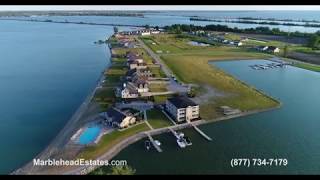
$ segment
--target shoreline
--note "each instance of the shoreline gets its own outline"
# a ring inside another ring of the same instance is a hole
[[[100,77],[96,86],[86,98],[84,102],[80,106],[71,118],[47,147],[35,157],[32,159],[48,159],[52,155],[62,149],[64,145],[66,145],[70,138],[66,138],[71,136],[80,128],[78,127],[81,123],[80,120],[88,109],[92,99],[96,91],[101,84],[105,76],[102,72],[101,78]],[[175,125],[170,127],[175,130],[183,129],[192,127],[192,125],[203,125],[217,122],[246,116],[277,109],[281,107],[282,103],[275,98],[266,94],[266,93],[251,86],[229,74],[228,75],[235,79],[239,81],[249,88],[251,88],[278,103],[278,105],[270,108],[259,109],[247,111],[244,111],[238,114],[220,117],[209,120],[204,120],[194,121],[194,122]],[[165,133],[170,132],[167,126],[163,128],[156,129],[140,132],[122,140],[96,159],[99,160],[109,160],[114,157],[124,149],[130,145],[148,136],[145,134],[148,133],[151,135],[157,135]],[[19,168],[9,174],[41,174],[41,168],[46,168],[46,166],[42,167],[36,167],[32,165],[33,161],[32,161]],[[101,166],[81,166],[83,167],[74,168],[71,170],[62,171],[62,174],[87,174],[91,172]],[[105,69],[109,69],[113,62],[107,65]],[[106,48],[111,49],[108,43]],[[46,174],[51,171],[45,171]],[[51,172],[53,174],[56,172]]]
[[[45,148],[28,162],[26,163],[21,167],[14,170],[10,173],[8,173],[12,175],[27,174],[33,173],[35,167],[32,165],[33,161],[33,159],[46,159],[50,158],[50,156],[62,149],[63,146],[67,144],[72,136],[79,130],[78,126],[81,127],[81,119],[85,113],[89,108],[92,102],[91,101],[93,98],[99,86],[100,86],[104,79],[104,71],[102,71],[101,75],[98,80],[96,85],[93,88],[86,97],[82,103],[63,127]],[[105,69],[109,68],[110,65],[106,65]],[[106,48],[110,49],[109,48],[108,45]],[[68,138],[65,137],[70,137]]]
[[[133,144],[147,137],[147,133],[153,136],[154,135],[159,135],[167,133],[171,132],[170,131],[167,126],[163,128],[155,129],[142,132],[138,133],[123,140],[119,143],[117,144],[108,151],[96,159],[101,160],[110,160],[117,155],[123,150],[132,144]],[[257,110],[248,111],[239,113],[239,114],[220,117],[214,119],[208,120],[200,120],[189,123],[178,124],[173,126],[169,127],[174,130],[179,130],[188,128],[192,128],[192,125],[200,126],[219,122],[227,120],[231,120],[237,118],[248,116],[264,112],[266,112],[278,109],[282,106],[281,105],[280,103],[278,106],[270,108]],[[90,166],[88,167],[80,167],[71,171],[63,173],[66,175],[83,175],[87,174],[102,166]]]

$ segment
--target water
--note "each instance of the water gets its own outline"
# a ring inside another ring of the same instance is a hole
[[[213,139],[212,143],[207,141],[193,130],[184,130],[185,134],[190,137],[193,144],[190,148],[182,150],[177,147],[171,134],[162,135],[154,137],[162,142],[163,153],[151,152],[146,152],[142,141],[136,143],[121,152],[115,159],[127,159],[129,165],[137,169],[137,174],[249,174],[318,174],[320,169],[320,142],[320,135],[319,130],[320,124],[320,120],[318,111],[320,106],[320,73],[318,73],[290,66],[286,68],[279,68],[262,71],[253,70],[248,66],[255,64],[265,64],[270,62],[262,60],[216,62],[215,65],[231,74],[281,100],[283,105],[280,109],[226,121],[201,126],[199,127]],[[252,167],[232,168],[229,161],[233,158],[287,158],[289,163],[287,167]]]
[[[79,144],[82,144],[83,145],[91,143],[96,140],[97,137],[101,131],[101,127],[97,125],[89,127],[88,126],[80,136],[79,139]]]
[[[191,24],[203,26],[210,24],[217,24],[226,25],[233,28],[237,27],[241,29],[246,28],[264,27],[275,28],[279,28],[280,30],[292,32],[298,31],[303,32],[317,32],[320,28],[311,27],[295,26],[271,25],[251,24],[235,23],[221,22],[199,21],[190,21],[190,16],[199,16],[205,18],[226,18],[226,19],[242,17],[267,18],[287,19],[302,20],[319,20],[320,15],[320,11],[220,11],[203,11],[205,12],[197,11],[174,11],[168,12],[164,11],[160,12],[151,12],[145,13],[145,17],[131,17],[99,16],[49,16],[51,17],[45,16],[32,17],[31,19],[37,19],[45,20],[47,19],[59,21],[64,21],[66,20],[76,22],[109,23],[113,23],[125,25],[138,25],[142,26],[146,25],[159,26],[163,26],[177,24]],[[30,19],[28,16],[27,19]]]
[[[73,114],[96,84],[103,70],[109,62],[109,58],[110,54],[105,45],[97,45],[93,42],[100,39],[104,39],[112,33],[112,27],[100,26],[93,26],[65,24],[41,23],[6,21],[0,23],[0,95],[0,140],[1,144],[0,155],[0,174],[8,173],[22,165],[30,160],[47,146],[49,142],[53,139]]]

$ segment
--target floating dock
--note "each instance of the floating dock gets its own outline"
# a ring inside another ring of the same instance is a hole
[[[190,123],[196,131],[206,139],[206,140],[211,141],[212,141],[212,138],[211,138],[202,131],[195,125]]]
[[[161,150],[160,146],[158,146],[155,142],[155,141],[152,136],[148,133],[145,133],[148,137],[150,141],[158,152],[162,152],[162,148]]]

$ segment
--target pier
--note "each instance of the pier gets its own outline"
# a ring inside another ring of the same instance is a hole
[[[191,123],[190,123],[195,130],[206,139],[209,141],[212,141],[212,138],[211,138],[207,135],[195,125]]]
[[[162,152],[162,148],[161,150],[160,146],[158,146],[155,142],[153,138],[150,134],[146,132],[145,134],[147,135],[150,141],[158,152]]]

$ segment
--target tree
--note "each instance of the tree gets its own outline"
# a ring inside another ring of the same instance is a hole
[[[100,168],[96,170],[91,173],[93,175],[106,175],[105,171],[101,168]]]
[[[150,29],[150,25],[146,24],[148,25],[145,25],[145,29]]]
[[[285,57],[287,57],[288,53],[288,45],[286,45],[284,46],[283,55]]]
[[[113,28],[115,33],[118,33],[118,29],[115,25],[114,28]]]
[[[313,49],[318,49],[320,46],[320,36],[315,34],[311,36],[309,40],[309,44],[308,42],[309,47],[311,47]]]
[[[115,166],[111,168],[111,172],[107,174],[110,175],[131,175],[135,174],[136,170],[128,166]]]

